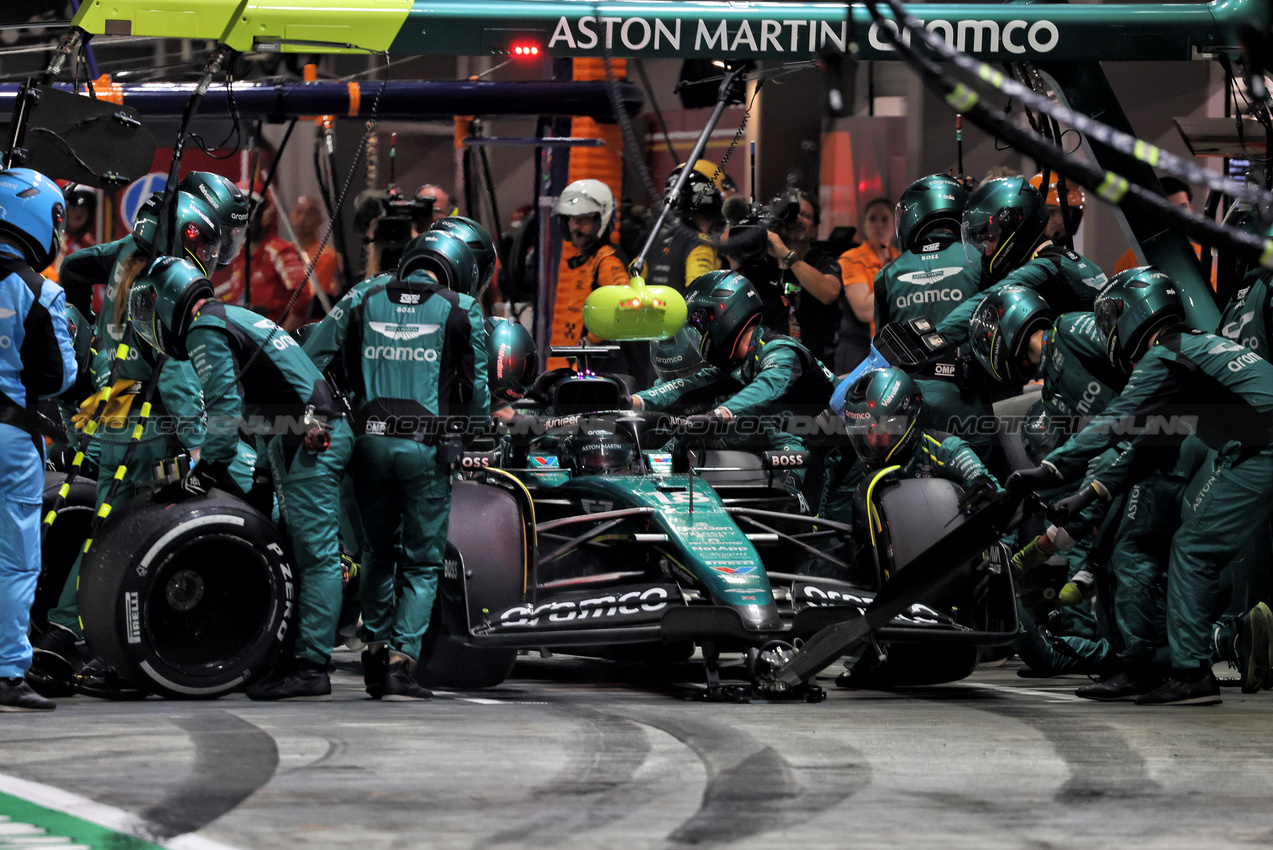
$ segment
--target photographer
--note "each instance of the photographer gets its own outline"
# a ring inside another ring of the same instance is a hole
[[[829,362],[834,353],[835,331],[839,321],[840,267],[834,256],[811,245],[819,221],[819,210],[811,195],[793,190],[784,197],[775,198],[768,210],[760,208],[726,230],[722,247],[732,267],[753,283],[762,300],[762,324],[768,329],[795,337],[820,360]]]

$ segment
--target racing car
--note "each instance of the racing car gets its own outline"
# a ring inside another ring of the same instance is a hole
[[[868,482],[860,497],[871,505],[869,527],[855,528],[811,515],[803,496],[784,473],[814,463],[811,452],[686,451],[682,462],[662,447],[675,423],[622,411],[625,390],[619,379],[584,369],[557,374],[536,409],[540,426],[529,439],[506,438],[498,450],[465,454],[466,477],[454,489],[447,562],[418,671],[427,685],[475,688],[497,685],[508,675],[520,649],[629,659],[685,659],[698,646],[706,666],[707,698],[746,698],[749,686],[722,684],[719,661],[721,652],[742,652],[753,677],[770,649],[789,650],[828,626],[860,617],[884,583],[913,558],[964,522],[963,492],[949,482],[936,479]],[[855,667],[855,682],[868,686],[931,684],[965,678],[977,664],[979,647],[1009,643],[1018,631],[1013,584],[1004,553],[991,537],[978,557],[949,565],[947,578],[878,631]]]

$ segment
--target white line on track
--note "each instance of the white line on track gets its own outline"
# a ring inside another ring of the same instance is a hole
[[[1069,693],[1064,693],[1038,689],[1022,688],[985,683],[966,683],[961,683],[961,687],[987,689],[1011,695],[1028,695],[1042,697],[1054,702],[1085,702],[1089,701]]]
[[[36,805],[96,824],[111,830],[145,839],[145,822],[135,814],[51,786],[25,780],[10,775],[0,774],[0,792],[25,800]],[[187,834],[169,840],[161,845],[172,850],[237,850],[233,847],[193,834]]]
[[[433,692],[435,696],[458,701],[462,701],[484,705],[544,705],[549,704],[545,701],[528,701],[513,699],[497,699],[474,697],[463,697],[454,693],[435,689]]]

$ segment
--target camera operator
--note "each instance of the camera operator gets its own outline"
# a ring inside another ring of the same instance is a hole
[[[841,288],[840,266],[834,256],[812,245],[820,211],[810,194],[793,190],[785,196],[775,198],[768,209],[752,209],[746,217],[726,229],[721,251],[729,258],[730,267],[752,282],[762,299],[762,324],[770,329],[797,339],[820,360],[829,361],[833,358]]]
[[[363,233],[364,254],[366,261],[363,279],[396,269],[407,244],[418,235],[426,231],[435,219],[435,203],[432,197],[420,194],[410,199],[396,189],[385,191],[369,190],[361,194],[355,202],[355,227]]]

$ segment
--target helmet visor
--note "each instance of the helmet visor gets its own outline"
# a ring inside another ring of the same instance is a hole
[[[217,267],[222,268],[229,265],[238,254],[245,241],[248,227],[244,224],[239,226],[229,227],[224,225],[220,226],[220,241],[217,256]]]
[[[1000,333],[1000,312],[987,300],[983,300],[978,306],[969,323],[970,342],[974,355],[984,368],[998,380],[1005,380],[1000,374],[995,358],[996,346],[1002,342],[999,337]]]
[[[216,268],[220,247],[219,233],[217,238],[210,238],[195,222],[188,222],[183,226],[181,234],[182,246],[188,257],[194,260],[204,274],[209,274]]]
[[[129,292],[129,316],[133,329],[156,350],[166,354],[162,341],[162,331],[158,314],[156,309],[157,293],[152,285],[132,286]]]
[[[689,313],[686,320],[685,328],[694,331],[697,337],[699,351],[704,352],[706,348],[708,335],[712,321],[712,312],[710,308],[702,307],[695,307]]]
[[[1113,359],[1117,343],[1117,323],[1123,309],[1123,304],[1121,300],[1116,298],[1104,297],[1096,300],[1093,308],[1097,330],[1105,342],[1107,354]]]
[[[862,418],[846,418],[849,441],[860,458],[867,463],[875,463],[890,459],[891,453],[905,439],[913,424],[913,418],[904,414],[890,414],[877,418],[873,416]]]
[[[995,216],[991,213],[977,210],[967,210],[962,220],[961,229],[965,254],[970,263],[979,264],[983,257],[991,255],[999,246],[1002,233]]]

